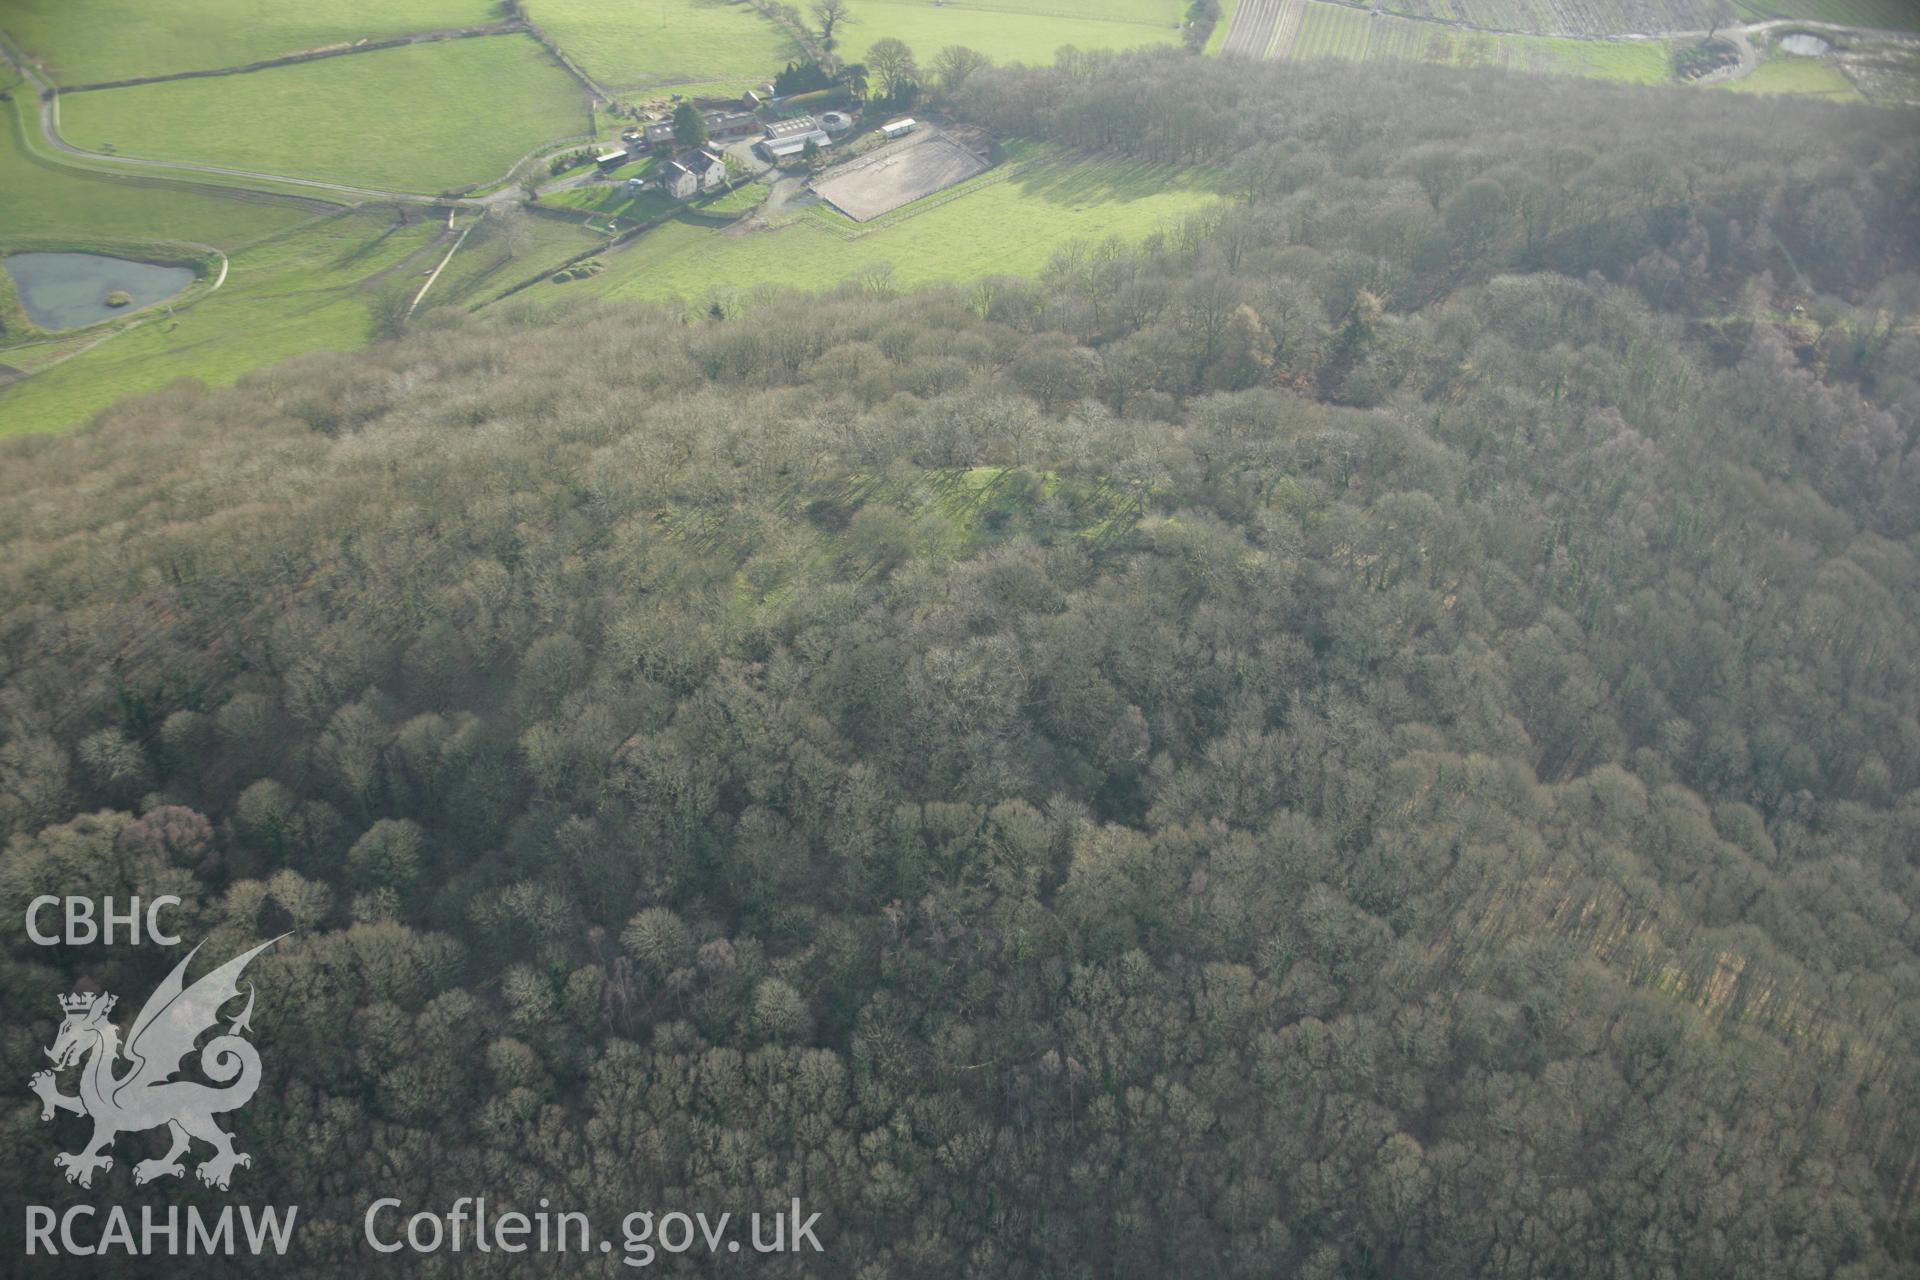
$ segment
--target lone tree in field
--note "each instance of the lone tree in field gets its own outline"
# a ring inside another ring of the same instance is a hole
[[[1737,21],[1738,15],[1731,0],[1709,0],[1706,14],[1709,24],[1706,39],[1712,41],[1721,27],[1732,24]]]
[[[835,32],[837,27],[843,24],[851,24],[854,20],[850,14],[846,0],[816,0],[812,7],[812,12],[820,26],[822,47],[825,52],[830,54],[835,46]]]
[[[880,77],[883,88],[883,97],[895,100],[904,86],[919,82],[919,72],[912,50],[902,41],[891,36],[875,42],[867,54],[871,70]]]
[[[530,245],[534,232],[531,217],[522,205],[504,204],[491,207],[487,216],[495,223],[492,229],[497,237],[506,258],[511,259],[517,256]]]
[[[397,339],[405,333],[411,313],[414,294],[403,284],[390,284],[368,298],[374,337],[381,339]]]
[[[698,149],[707,145],[709,138],[705,120],[700,111],[689,102],[682,102],[675,110],[673,118],[673,128],[676,146],[684,150]]]

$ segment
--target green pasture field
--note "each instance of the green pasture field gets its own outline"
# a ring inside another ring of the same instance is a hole
[[[1291,56],[1296,59],[1335,58],[1353,61],[1409,60],[1465,67],[1488,66],[1541,73],[1574,75],[1643,83],[1662,83],[1670,79],[1667,44],[1660,41],[1606,41],[1551,37],[1492,34],[1381,15],[1339,5],[1309,2]]]
[[[61,95],[61,128],[68,141],[88,149],[132,156],[189,161],[426,194],[496,179],[533,147],[589,128],[582,89],[529,35],[508,35],[413,45],[230,76]]]
[[[1645,84],[1662,84],[1670,81],[1670,43],[1663,41],[1611,41],[1554,37],[1518,36],[1485,37],[1492,47],[1480,40],[1466,38],[1470,33],[1451,36],[1460,52],[1450,58],[1446,42],[1430,38],[1426,51],[1426,59],[1460,66],[1495,65],[1514,70],[1587,77]],[[1485,63],[1474,60],[1483,49],[1486,53]]]
[[[734,233],[674,220],[641,236],[629,247],[607,256],[607,269],[590,286],[615,296],[678,297],[699,304],[715,293],[746,294],[761,282],[797,288],[823,288],[886,264],[896,285],[1040,272],[1058,247],[1072,240],[1139,239],[1214,201],[1222,178],[1217,173],[1119,161],[1081,161],[1039,144],[1010,143],[1007,176],[995,169],[958,198],[944,192],[889,216],[872,232],[854,235],[856,224],[820,207],[776,230]]]
[[[329,45],[442,28],[483,24],[500,20],[493,0],[8,0],[0,9],[0,27],[43,66],[56,84],[75,84],[232,66]]]
[[[848,60],[863,59],[876,40],[892,36],[906,43],[925,67],[945,45],[966,45],[1002,63],[1017,61],[1035,65],[1052,64],[1056,49],[1069,44],[1084,49],[1122,49],[1145,45],[1178,43],[1185,4],[1178,0],[1116,0],[1110,5],[1091,0],[991,0],[932,5],[923,0],[860,0],[851,6],[856,22],[843,30],[841,45]]]
[[[725,214],[750,211],[765,201],[770,193],[768,184],[757,182],[744,183],[705,202],[701,207],[708,212]]]
[[[438,258],[426,251],[442,224],[415,211],[409,224],[399,225],[390,207],[340,215],[234,253],[226,286],[173,316],[147,320],[44,372],[0,390],[0,435],[70,428],[123,395],[154,389],[183,376],[217,385],[230,383],[252,369],[313,349],[352,349],[371,337],[370,294],[382,287],[405,288]]]
[[[659,191],[629,192],[624,181],[632,177],[647,177],[660,167],[663,157],[649,156],[612,171],[614,182],[594,181],[542,196],[542,204],[549,209],[569,209],[610,219],[616,218],[632,222],[643,221],[675,207],[675,202]]]
[[[1025,15],[1042,14],[1086,20],[1103,20],[1151,25],[1180,21],[1185,5],[1171,5],[1165,0],[952,0],[938,7],[996,13]],[[860,18],[860,10],[856,6],[855,17]]]
[[[742,0],[523,0],[527,15],[591,76],[610,91],[670,88],[692,93],[724,87],[736,91],[768,81],[800,53],[789,35]]]
[[[162,182],[135,184],[62,169],[35,159],[22,146],[19,96],[0,107],[4,117],[0,149],[0,233],[54,235],[71,239],[160,239],[206,244],[225,249],[276,233],[314,217],[313,207],[298,202],[246,194],[230,197],[179,189]]]
[[[1911,0],[1734,0],[1734,6],[1743,16],[1753,20],[1783,18],[1822,21],[1852,26],[1901,30],[1920,29],[1920,7]]]
[[[573,188],[543,198],[542,203],[551,208],[566,208],[607,218],[616,218],[632,222],[644,221],[674,207],[676,202],[656,190],[629,194],[623,183],[615,184],[594,184]]]

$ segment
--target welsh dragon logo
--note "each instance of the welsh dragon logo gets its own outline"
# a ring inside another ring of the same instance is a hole
[[[60,997],[65,1019],[48,1055],[55,1067],[35,1073],[29,1084],[42,1101],[41,1120],[51,1120],[58,1110],[87,1115],[95,1122],[92,1137],[79,1151],[54,1157],[69,1181],[90,1188],[95,1171],[113,1167],[112,1148],[117,1134],[167,1126],[172,1146],[162,1158],[141,1160],[133,1169],[136,1184],[185,1173],[180,1160],[195,1138],[212,1146],[215,1152],[195,1168],[201,1182],[226,1191],[236,1167],[251,1165],[250,1156],[234,1149],[232,1136],[215,1124],[214,1116],[238,1109],[254,1097],[261,1075],[259,1054],[245,1038],[254,1002],[251,983],[244,1010],[200,1049],[199,1069],[213,1084],[173,1079],[203,1033],[218,1025],[220,1008],[239,995],[237,980],[247,964],[277,938],[242,954],[187,986],[183,977],[198,947],[181,960],[147,1001],[128,1032],[124,1050],[110,1016],[116,996],[86,992]],[[77,1097],[59,1093],[56,1074],[83,1062]]]

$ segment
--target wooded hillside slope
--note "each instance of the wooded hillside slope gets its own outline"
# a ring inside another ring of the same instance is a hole
[[[40,892],[184,896],[181,931],[216,959],[293,928],[256,966],[263,1094],[236,1118],[248,1200],[302,1205],[301,1260],[317,1274],[360,1274],[359,1217],[374,1196],[577,1207],[610,1224],[632,1208],[819,1210],[824,1256],[700,1260],[711,1271],[771,1276],[1862,1277],[1912,1274],[1920,1182],[1920,351],[1913,258],[1920,157],[1910,119],[1812,107],[1699,107],[1590,86],[1409,71],[1396,87],[1155,57],[983,76],[974,113],[1005,131],[1241,167],[1245,194],[1133,251],[1095,244],[1063,255],[1045,278],[896,296],[881,276],[688,324],[677,309],[587,304],[440,321],[354,356],[313,355],[215,393],[187,384],[118,406],[85,432],[0,446],[0,917]],[[26,1078],[80,974],[137,1001],[174,956],[27,947],[10,933],[0,978],[0,1070]],[[23,1094],[7,1105],[0,1199],[61,1203],[51,1130]],[[1171,106],[1175,67],[1218,139]],[[514,1275],[512,1259],[463,1254],[461,1275]]]

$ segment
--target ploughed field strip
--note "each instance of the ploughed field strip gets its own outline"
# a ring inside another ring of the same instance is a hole
[[[1302,28],[1306,10],[1306,0],[1244,0],[1233,15],[1229,32],[1221,52],[1243,54],[1250,57],[1282,59],[1291,56]]]
[[[1281,13],[1291,0],[1242,0],[1232,17],[1230,29],[1222,48],[1223,53],[1263,58],[1271,44]]]
[[[1423,56],[1430,34],[1447,34],[1430,24],[1383,18],[1339,5],[1314,4],[1306,14],[1299,37],[1286,52],[1276,51],[1274,57],[1339,58],[1355,61],[1400,59],[1417,60]]]
[[[1904,0],[1736,0],[1730,15],[1716,17],[1714,0],[1380,0],[1376,7],[1380,11],[1461,24],[1488,30],[1542,35],[1595,36],[1703,31],[1733,19],[1796,18],[1870,27],[1910,29],[1920,25],[1920,5]]]
[[[1293,56],[1302,34],[1309,7],[1308,0],[1284,0],[1283,9],[1266,56],[1273,59],[1285,59]]]
[[[981,154],[941,132],[932,132],[879,149],[867,157],[837,169],[831,177],[814,184],[814,191],[832,206],[853,220],[864,222],[955,185],[986,170],[990,165]]]

